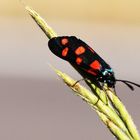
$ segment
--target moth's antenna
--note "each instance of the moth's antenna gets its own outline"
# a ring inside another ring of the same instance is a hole
[[[127,80],[119,80],[119,79],[116,79],[116,81],[119,81],[122,82],[127,85],[131,90],[134,90],[134,87],[132,85],[135,85],[135,86],[140,87],[140,85],[136,83],[130,81],[127,81]],[[131,84],[133,84],[131,85]]]
[[[128,83],[124,81],[120,81],[122,82],[128,86],[131,90],[134,90],[134,87]]]

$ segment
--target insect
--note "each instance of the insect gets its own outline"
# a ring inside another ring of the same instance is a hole
[[[124,80],[120,80],[116,79],[113,71],[109,64],[106,63],[93,49],[84,42],[74,36],[62,36],[58,37],[55,37],[49,40],[48,45],[50,50],[57,56],[67,61],[74,66],[74,68],[84,75],[84,78],[86,78],[92,81],[98,85],[99,87],[103,87],[104,84],[106,84],[111,88],[115,88],[116,81],[120,81],[126,84],[130,89],[134,90],[133,86],[131,84],[135,85],[139,87],[140,87],[140,85],[137,84],[133,82]]]

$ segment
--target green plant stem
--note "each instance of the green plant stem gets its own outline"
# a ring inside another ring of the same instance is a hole
[[[37,24],[38,26],[39,24],[39,26],[49,39],[50,39],[57,36],[57,35],[52,29],[45,21],[39,14],[28,6],[25,7],[27,11],[28,11],[30,15],[34,20]]]
[[[106,105],[96,96],[88,90],[82,86],[78,83],[74,86],[73,86],[76,81],[74,80],[70,77],[64,73],[61,72],[61,71],[54,69],[56,72],[64,81],[76,94],[77,95],[81,97],[96,110],[102,113],[103,114],[111,121],[116,125],[116,128],[120,128],[122,132],[124,132],[129,139],[132,140],[133,140],[133,139],[129,133],[123,122],[116,112],[113,111],[110,107]],[[121,136],[117,136],[115,137],[119,137]],[[113,134],[115,133],[113,132],[112,132]],[[118,132],[117,134],[119,134]],[[123,140],[122,138],[121,140]]]
[[[118,127],[111,121],[106,117],[107,116],[102,113],[98,111],[96,111],[100,118],[110,130],[113,134],[118,140],[130,140],[130,138]]]
[[[109,98],[116,109],[119,113],[126,126],[128,129],[128,130],[132,136],[135,140],[139,140],[140,138],[137,131],[136,126],[135,126],[133,121],[131,117],[127,111],[125,107],[120,100],[114,93],[113,95],[111,90],[106,90],[106,92]]]

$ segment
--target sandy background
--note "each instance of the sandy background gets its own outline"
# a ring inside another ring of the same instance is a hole
[[[115,139],[100,121],[94,111],[92,111],[90,107],[79,98],[73,95],[70,89],[66,87],[49,66],[48,63],[67,73],[77,80],[81,78],[71,67],[68,63],[61,60],[52,54],[47,47],[48,40],[41,30],[36,25],[18,1],[10,1],[6,0],[0,2],[0,75],[0,139],[5,140],[60,140],[68,139],[87,140],[92,139],[101,140],[106,139],[110,140]],[[55,30],[60,35],[75,35],[87,42],[91,46],[112,66],[118,78],[131,80],[140,83],[140,52],[140,0],[120,0],[116,1],[108,0],[105,1],[101,0],[96,1],[94,0],[73,0],[69,1],[65,0],[54,1],[42,0],[38,1],[26,0],[26,4],[30,5],[40,13]],[[123,101],[131,114],[137,126],[138,130],[140,130],[140,112],[139,108],[140,104],[139,100],[140,98],[140,89],[136,88],[134,92],[130,91],[125,85],[118,83],[116,87],[119,96]]]

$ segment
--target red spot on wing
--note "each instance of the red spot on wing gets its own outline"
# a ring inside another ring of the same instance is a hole
[[[64,45],[65,45],[69,42],[67,38],[62,38],[61,40],[61,44]]]
[[[66,48],[62,50],[62,56],[64,56],[64,58],[67,54],[69,49],[67,46]]]
[[[75,54],[78,55],[79,55],[85,52],[85,48],[83,46],[79,46],[75,51]]]
[[[79,57],[76,58],[76,63],[79,65],[82,63],[83,59]]]
[[[91,68],[98,70],[100,70],[100,66],[101,67],[99,62],[100,61],[97,60],[93,61],[90,65]]]
[[[87,71],[87,72],[95,76],[98,74],[92,70],[94,69],[90,69],[85,71]]]

